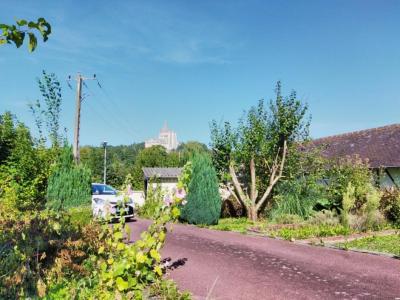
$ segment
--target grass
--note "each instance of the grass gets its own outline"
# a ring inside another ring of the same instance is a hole
[[[257,226],[257,227],[266,225],[266,221],[264,220],[258,221],[254,223],[246,218],[222,218],[217,225],[206,226],[202,226],[200,227],[205,227],[211,229],[225,231],[233,231],[242,233],[246,233],[248,229]]]
[[[90,204],[88,205],[84,205],[76,207],[70,208],[68,211],[70,215],[72,224],[76,225],[77,226],[84,226],[88,224],[89,224],[93,217],[92,216],[92,209]]]
[[[270,223],[266,220],[260,220],[254,223],[246,218],[224,218],[219,220],[219,224],[209,226],[201,225],[198,227],[205,227],[211,229],[225,231],[231,231],[245,233],[252,228],[257,228],[261,233],[265,233],[266,236],[279,237],[287,240],[298,239],[305,239],[319,237],[325,237],[343,235],[347,235],[351,233],[350,230],[340,225],[318,225],[298,223],[293,226],[273,223]]]
[[[341,235],[348,235],[350,232],[350,230],[340,225],[301,225],[296,228],[282,228],[275,230],[271,230],[268,232],[270,236],[280,237],[287,240],[298,239],[305,239],[312,238],[336,236]]]
[[[392,254],[400,256],[400,234],[392,234],[394,235],[382,236],[375,236],[363,238],[348,242],[342,243],[337,244],[337,246],[348,249],[350,248],[380,252]]]

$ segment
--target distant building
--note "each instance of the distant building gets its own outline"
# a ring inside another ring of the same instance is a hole
[[[168,127],[166,122],[163,127],[160,131],[158,138],[156,138],[150,139],[145,141],[145,148],[148,148],[153,146],[160,145],[166,148],[167,152],[168,151],[176,150],[178,146],[178,142],[176,132],[172,131]]]

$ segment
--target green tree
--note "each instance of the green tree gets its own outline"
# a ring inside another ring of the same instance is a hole
[[[52,209],[57,210],[64,208],[72,207],[90,203],[91,187],[91,174],[89,169],[82,165],[76,165],[73,160],[72,147],[65,145],[62,150],[58,164],[51,174],[48,181],[47,196],[48,201],[47,206]]]
[[[306,120],[307,106],[297,99],[296,92],[292,92],[288,97],[282,97],[280,81],[276,86],[276,95],[275,100],[270,102],[269,110],[265,108],[263,99],[259,101],[258,106],[251,108],[239,122],[238,127],[234,129],[227,121],[222,129],[214,120],[211,126],[211,133],[213,160],[216,164],[220,174],[224,175],[229,181],[227,186],[245,211],[250,219],[256,220],[260,212],[271,197],[274,188],[279,181],[286,175],[287,167],[288,153],[295,152],[295,142],[304,139],[308,134],[309,120]],[[233,190],[229,185],[233,185]]]
[[[175,152],[179,153],[179,161],[181,166],[183,165],[191,159],[192,159],[195,154],[198,153],[207,153],[209,152],[207,147],[205,144],[195,141],[188,141],[188,142],[180,144]]]
[[[52,147],[58,148],[61,142],[62,138],[60,131],[60,117],[62,100],[61,87],[60,83],[54,73],[49,74],[43,70],[41,79],[37,79],[38,85],[43,98],[43,101],[37,100],[34,104],[30,104],[30,109],[34,117],[39,134],[39,139],[43,144],[46,140],[43,130],[43,123],[45,123],[49,140],[50,140]]]
[[[188,190],[189,190],[187,197],[187,204],[182,208],[181,215],[182,219],[192,224],[204,224],[208,225],[217,224],[220,216],[221,208],[221,199],[219,193],[218,181],[216,172],[212,164],[212,162],[209,156],[204,154],[195,154],[192,164],[192,172]]]
[[[171,159],[170,155],[163,146],[154,146],[152,147],[146,148],[139,152],[138,156],[136,158],[132,173],[133,181],[133,189],[143,189],[143,176],[142,167],[179,167],[179,160],[175,158],[176,159]]]
[[[34,143],[28,128],[24,124],[19,122],[8,111],[0,117],[0,199],[8,201],[19,209],[31,209],[43,206],[45,201],[45,194],[48,171],[50,167],[47,157],[46,151],[34,147]]]
[[[44,42],[48,41],[48,37],[51,33],[51,27],[49,23],[43,18],[38,18],[37,22],[29,21],[23,19],[17,20],[15,25],[0,24],[0,45],[14,43],[18,49],[24,42],[24,40],[27,34],[29,38],[28,47],[29,51],[32,52],[36,49],[37,45],[37,38],[34,32],[35,30],[39,32],[42,37]]]

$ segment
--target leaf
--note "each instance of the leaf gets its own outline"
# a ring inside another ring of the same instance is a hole
[[[161,256],[160,256],[159,252],[154,249],[151,249],[150,252],[150,256],[158,262],[161,260]]]
[[[23,26],[27,24],[27,21],[23,19],[19,20],[16,21],[16,22],[19,26]]]
[[[104,253],[105,248],[103,247],[105,246],[101,246],[98,251],[98,254],[100,254]]]
[[[29,37],[29,42],[28,46],[29,52],[33,52],[36,48],[37,46],[37,40],[34,34],[32,33],[28,33]]]
[[[117,287],[119,291],[122,291],[128,288],[129,286],[128,282],[121,278],[122,277],[117,277],[116,282]]]
[[[137,253],[136,256],[136,261],[139,263],[144,263],[146,261],[146,257],[143,253],[143,251],[142,253],[141,251]]]
[[[154,267],[154,271],[157,275],[162,276],[162,270],[160,266],[158,265]]]

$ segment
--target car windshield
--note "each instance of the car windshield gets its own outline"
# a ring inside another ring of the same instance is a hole
[[[100,184],[92,184],[92,195],[116,195],[117,193],[115,189],[108,185]]]

